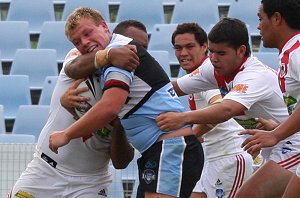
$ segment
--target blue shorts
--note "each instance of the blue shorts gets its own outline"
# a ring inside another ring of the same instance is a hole
[[[140,183],[137,194],[138,198],[144,198],[144,192],[154,192],[182,198],[189,198],[195,185],[200,178],[204,162],[204,156],[201,144],[195,136],[188,136],[182,137],[171,138],[163,140],[154,144],[146,151],[142,155],[138,160],[139,178]]]

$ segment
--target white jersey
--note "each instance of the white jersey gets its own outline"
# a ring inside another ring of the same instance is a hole
[[[177,80],[178,85],[182,91],[188,94],[219,88],[224,97],[223,100],[229,99],[237,102],[245,106],[247,110],[245,112],[241,112],[241,116],[237,116],[239,123],[246,128],[254,128],[255,124],[252,123],[256,117],[261,117],[265,119],[270,119],[281,122],[287,119],[288,115],[286,106],[283,100],[283,96],[278,84],[277,76],[275,71],[261,63],[256,57],[249,57],[240,67],[239,71],[236,72],[236,75],[229,79],[225,79],[219,76],[215,73],[214,68],[210,62],[205,63],[192,73]]]
[[[244,151],[241,147],[241,144],[243,141],[245,139],[237,134],[245,129],[237,123],[234,119],[229,119],[228,121],[218,124],[208,132],[203,135],[204,140],[203,145],[204,143],[205,152],[207,159],[211,159],[241,153]],[[189,102],[191,110],[201,109],[207,107],[210,99],[215,96],[220,94],[220,91],[217,89],[210,90],[201,92],[190,95],[190,100]],[[211,64],[208,58],[201,64]],[[182,83],[185,83],[183,79]],[[188,81],[189,79],[184,78]]]
[[[225,78],[218,75],[211,64],[204,64],[191,74],[178,79],[177,83],[182,91],[189,94],[212,89],[219,88],[221,93],[224,96],[223,101],[228,99],[236,101],[246,107],[245,112],[241,112],[241,116],[235,116],[236,120],[245,128],[254,128],[257,124],[254,118],[260,117],[266,119],[271,119],[279,123],[282,122],[288,118],[288,111],[283,99],[283,95],[279,86],[276,72],[262,63],[256,57],[248,57],[245,61],[231,78]],[[297,133],[284,140],[283,140],[273,147],[264,149],[262,154],[265,160],[272,160],[293,172],[295,171],[295,167],[299,162],[299,160],[294,161],[299,155],[300,148],[299,133]]]
[[[60,97],[71,85],[74,81],[65,74],[64,68],[67,63],[80,55],[79,51],[76,49],[72,49],[67,55],[52,96],[49,118],[46,124],[42,130],[38,140],[36,154],[51,165],[64,174],[76,176],[89,175],[99,175],[99,173],[107,173],[104,177],[106,178],[108,174],[108,164],[110,159],[110,146],[111,134],[101,134],[95,133],[87,137],[71,140],[70,143],[58,149],[58,154],[56,154],[49,149],[49,137],[52,132],[59,130],[63,130],[76,121],[71,114],[60,105]]]
[[[286,104],[287,104],[289,111],[290,115],[298,105],[300,100],[300,32],[298,32],[288,40],[280,51],[279,57],[280,61],[280,65],[278,75],[278,77],[281,89],[284,94]]]

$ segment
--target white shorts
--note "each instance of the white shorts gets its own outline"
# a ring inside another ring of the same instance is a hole
[[[296,175],[300,178],[300,166],[299,164],[296,171]]]
[[[225,198],[234,197],[238,189],[242,184],[245,181],[252,175],[253,171],[253,159],[248,153],[244,152],[236,155],[232,155],[221,158],[211,160],[207,160],[204,165],[204,168],[200,179],[197,183],[193,191],[194,192],[203,192],[209,197],[221,197]]]
[[[264,148],[261,153],[263,157],[265,162],[269,160],[271,160],[282,166],[284,168],[294,173],[296,173],[296,171],[297,167],[300,162],[300,138],[298,133],[296,134],[294,135],[285,140],[281,141],[273,147],[269,148]],[[296,137],[299,137],[298,140]]]
[[[43,197],[60,198],[64,197],[65,198],[107,198],[108,193],[107,188],[111,182],[111,178],[110,174],[105,173],[105,174],[82,176],[72,176],[61,173],[40,158],[35,156],[33,160],[29,163],[25,171],[21,175],[15,184],[11,193],[11,197],[15,198],[18,197],[33,197],[38,198]]]

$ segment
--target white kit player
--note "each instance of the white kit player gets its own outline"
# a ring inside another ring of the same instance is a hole
[[[266,147],[271,147],[278,148],[282,147],[282,143],[288,141],[299,149],[294,148],[295,152],[294,159],[290,166],[294,168],[298,165],[296,172],[293,176],[284,174],[280,175],[281,179],[272,185],[281,191],[277,191],[277,197],[292,198],[299,197],[300,190],[300,167],[299,163],[300,159],[299,140],[299,118],[300,84],[300,27],[299,19],[300,15],[300,0],[262,0],[258,10],[259,23],[258,28],[263,39],[262,40],[265,47],[276,48],[279,50],[279,67],[278,78],[281,90],[284,94],[285,101],[288,107],[289,112],[291,115],[286,121],[271,131],[255,130],[249,130],[242,133],[245,134],[253,135],[242,144],[249,153],[255,152],[260,149]],[[263,181],[263,175],[255,175],[258,179],[254,180],[246,186],[241,193],[241,197],[244,195],[254,186],[260,177]],[[262,190],[260,190],[256,193],[260,194]],[[289,150],[284,151],[289,152]]]
[[[208,36],[208,45],[212,65],[202,65],[194,75],[187,75],[177,80],[175,87],[179,95],[195,93],[212,89],[219,88],[224,97],[222,102],[203,109],[184,113],[167,113],[162,115],[157,118],[158,125],[164,130],[171,130],[187,123],[210,124],[216,124],[227,120],[238,115],[240,124],[246,123],[255,122],[254,118],[261,117],[265,119],[271,119],[279,123],[287,119],[288,113],[277,79],[276,72],[267,67],[254,57],[250,57],[250,48],[248,42],[248,31],[244,23],[237,19],[226,18],[221,20],[213,27]],[[255,174],[264,174],[264,181],[259,183],[267,189],[269,183],[262,183],[267,180],[281,180],[275,176],[287,170],[294,171],[296,165],[290,166],[294,160],[294,156],[298,154],[297,148],[299,144],[300,138],[296,138],[292,136],[284,141],[279,146],[269,149],[264,149],[263,157],[267,161],[262,167],[257,170]],[[244,127],[248,129],[249,125]],[[256,125],[250,124],[254,127]],[[295,144],[288,144],[291,142]],[[252,179],[251,178],[244,183]]]
[[[206,158],[202,174],[193,191],[191,198],[218,197],[234,197],[237,191],[244,181],[246,181],[252,174],[253,170],[252,166],[253,162],[251,155],[244,151],[240,146],[244,139],[244,138],[237,134],[245,129],[233,119],[229,119],[228,121],[212,126],[208,126],[204,125],[195,127],[196,135],[202,140]],[[183,23],[178,25],[172,35],[172,43],[174,47],[176,56],[182,68],[190,75],[195,75],[192,70],[199,71],[194,69],[196,69],[202,65],[211,64],[207,55],[207,34],[197,23]],[[216,104],[222,100],[219,89],[215,89],[197,93],[191,94],[189,98],[190,110],[202,109],[210,105]]]
[[[52,96],[49,118],[39,137],[33,161],[28,164],[28,166],[17,181],[8,197],[44,197],[59,198],[63,197],[102,198],[107,198],[108,195],[107,188],[112,181],[111,173],[108,172],[108,166],[110,159],[116,168],[125,168],[133,157],[133,149],[129,144],[120,126],[113,131],[104,130],[85,137],[74,139],[66,146],[60,149],[57,155],[49,149],[49,137],[53,131],[64,129],[76,121],[73,116],[60,104],[60,97],[72,86],[77,94],[80,94],[76,88],[81,81],[79,80],[75,81],[67,76],[64,70],[65,66],[73,60],[82,54],[74,47],[67,55],[62,68]],[[121,47],[117,49],[112,49],[109,57],[112,61],[121,56],[127,59],[134,60],[136,56],[135,52],[129,53],[130,49]],[[123,24],[125,28],[120,28],[120,33],[130,28],[132,34],[144,38],[144,32],[139,29],[141,28],[129,22]],[[94,45],[97,39],[93,39],[90,45]],[[96,47],[95,52],[99,50]]]

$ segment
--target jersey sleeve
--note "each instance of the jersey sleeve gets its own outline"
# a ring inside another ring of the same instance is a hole
[[[106,68],[103,73],[104,79],[104,84],[103,91],[113,87],[118,87],[123,89],[129,92],[129,88],[131,83],[132,83],[133,77],[133,73],[116,67],[114,66],[110,66]]]
[[[177,83],[179,87],[184,93],[188,94],[192,94],[213,89],[218,89],[217,81],[215,80],[214,75],[214,69],[210,62],[206,62],[191,73],[177,79]]]
[[[267,77],[270,75],[275,75],[275,74],[267,72],[266,71],[264,75],[263,72],[258,73],[254,71],[246,72],[243,71],[238,74],[235,78],[233,82],[233,86],[230,90],[228,94],[224,96],[224,100],[229,99],[233,100],[241,104],[246,108],[249,110],[252,105],[257,102],[263,100],[263,99],[271,96],[274,89],[272,88],[274,85],[271,85],[271,83],[275,83],[275,84],[275,87],[277,82],[275,82],[270,78]]]

